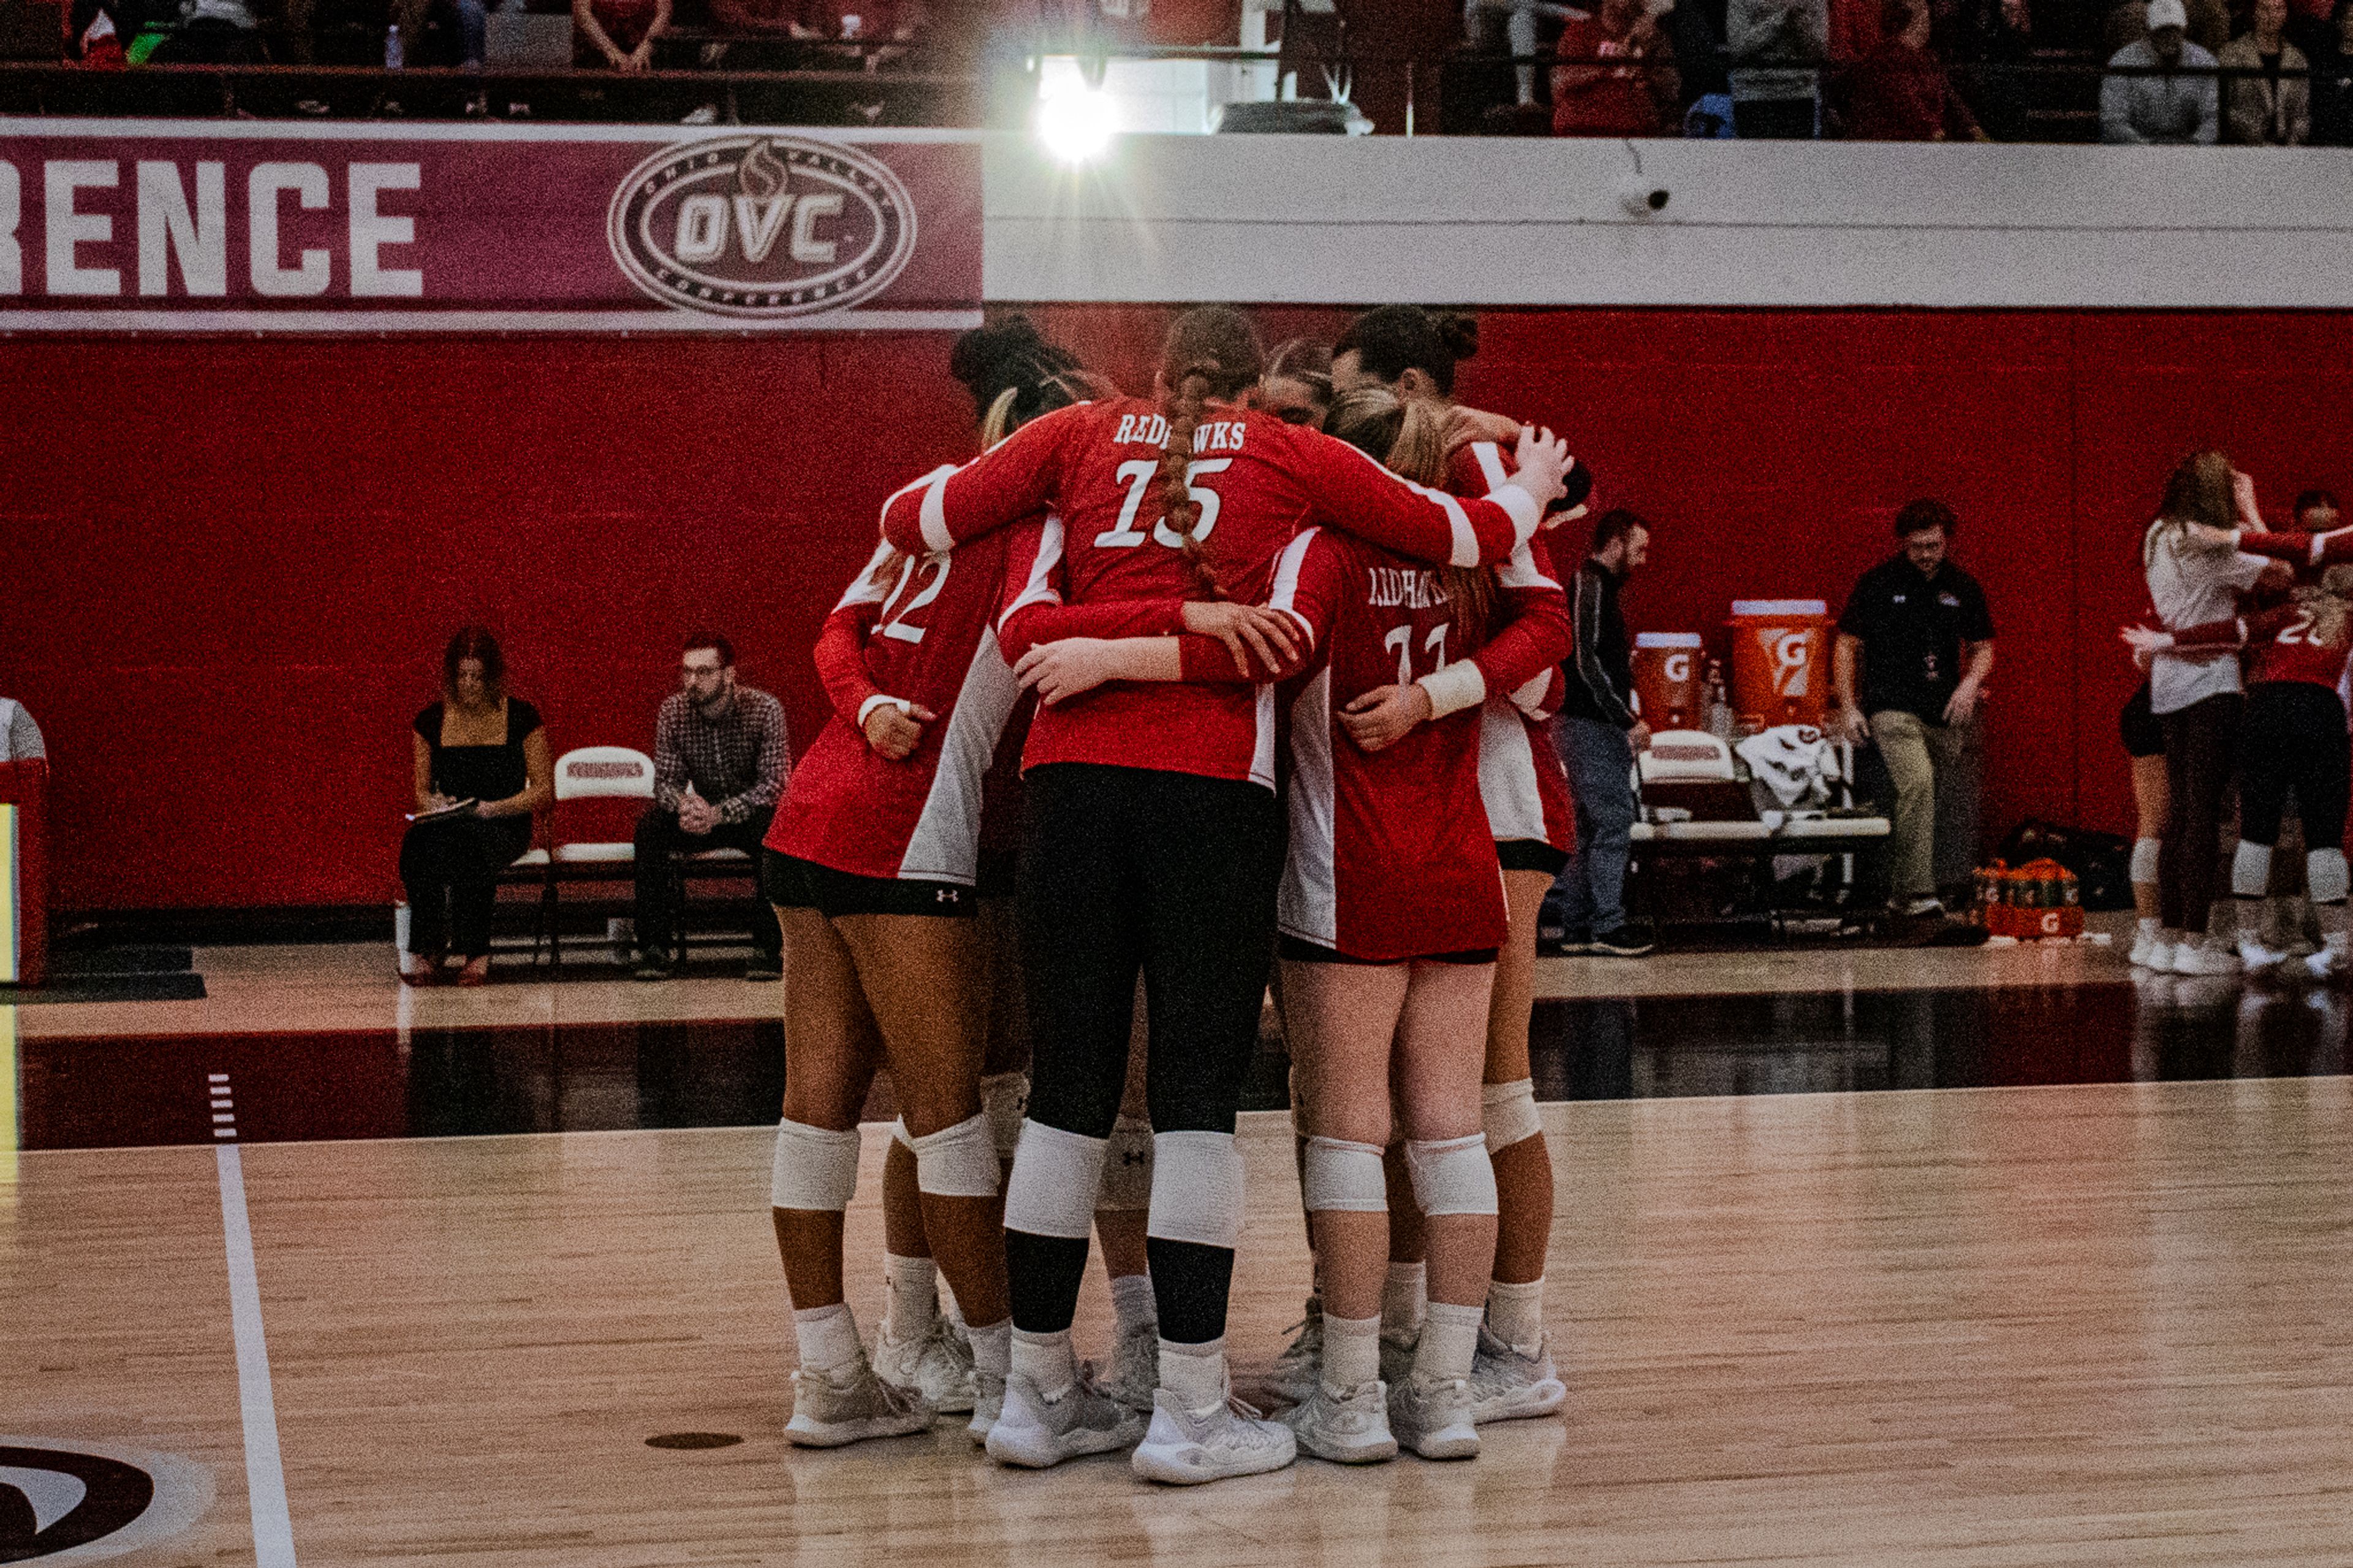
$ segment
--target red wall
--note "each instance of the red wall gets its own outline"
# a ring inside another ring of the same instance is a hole
[[[686,340],[0,340],[0,691],[27,702],[47,731],[55,763],[59,902],[80,909],[388,901],[406,774],[406,720],[432,694],[438,645],[459,620],[484,618],[505,637],[518,690],[545,709],[556,748],[611,741],[645,746],[683,631],[709,622],[735,636],[746,679],[780,693],[802,738],[823,718],[806,651],[817,620],[865,553],[881,494],[969,446],[969,403],[945,374],[944,337]],[[2128,827],[2130,805],[2113,719],[2134,680],[2113,636],[2140,599],[2135,543],[2170,461],[2195,444],[2221,445],[2259,479],[2268,512],[2309,483],[2353,493],[2353,459],[2337,443],[2352,405],[2353,321],[2309,314],[1494,311],[1458,389],[1466,399],[1552,423],[1599,471],[1603,504],[1632,504],[1659,523],[1652,564],[1628,601],[1638,627],[1713,629],[1734,596],[1841,596],[1854,575],[1890,549],[1888,518],[1911,495],[1939,494],[1965,519],[1957,555],[1986,582],[2000,631],[1987,820],[1998,831],[2024,813]],[[1132,386],[1147,383],[1163,312],[1154,308],[1040,309],[1050,329]],[[1335,327],[1337,311],[1267,310],[1269,336]]]

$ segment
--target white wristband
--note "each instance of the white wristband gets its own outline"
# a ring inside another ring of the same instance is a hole
[[[902,715],[911,715],[912,705],[909,700],[880,693],[868,697],[860,706],[858,716],[859,725],[861,729],[876,707],[887,704],[896,706]]]
[[[1474,661],[1463,660],[1420,678],[1416,681],[1429,695],[1434,719],[1483,703],[1486,694],[1483,673]]]

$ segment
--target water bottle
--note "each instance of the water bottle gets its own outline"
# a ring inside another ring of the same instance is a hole
[[[405,60],[403,41],[399,26],[396,23],[389,26],[385,39],[384,65],[386,70],[396,71],[404,68]]]

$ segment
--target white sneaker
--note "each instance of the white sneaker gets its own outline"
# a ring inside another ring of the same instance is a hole
[[[1306,1397],[1278,1418],[1293,1432],[1298,1447],[1311,1455],[1337,1463],[1356,1464],[1377,1462],[1394,1458],[1398,1447],[1388,1423],[1386,1386],[1377,1380],[1339,1394],[1320,1384]]]
[[[880,1380],[862,1352],[855,1362],[829,1375],[804,1368],[793,1372],[794,1412],[784,1431],[788,1442],[800,1447],[834,1447],[871,1438],[908,1435],[926,1430],[933,1423],[934,1410],[918,1396]]]
[[[944,1314],[935,1319],[930,1333],[903,1341],[892,1336],[887,1321],[878,1334],[873,1353],[874,1374],[900,1390],[921,1397],[942,1414],[959,1414],[974,1410],[974,1362],[968,1340]]]
[[[2151,958],[2155,952],[2166,946],[2155,933],[2145,931],[2137,931],[2128,956],[2128,963],[2133,968],[2152,968]]]
[[[1428,1382],[1412,1377],[1395,1389],[1389,1405],[1393,1429],[1400,1444],[1426,1459],[1476,1458],[1482,1446],[1474,1418],[1474,1401],[1468,1380],[1459,1379]]]
[[[1146,1321],[1120,1335],[1111,1364],[1109,1375],[1098,1384],[1100,1391],[1141,1417],[1148,1420],[1157,1383],[1158,1331],[1156,1322]]]
[[[1144,1419],[1094,1387],[1091,1366],[1082,1363],[1073,1386],[1050,1400],[1030,1379],[1018,1373],[1008,1375],[1002,1394],[1000,1411],[984,1443],[989,1458],[1000,1464],[1035,1468],[1048,1468],[1070,1458],[1122,1449],[1136,1443],[1144,1432]]]
[[[2248,974],[2260,974],[2278,967],[2288,957],[2284,952],[2268,948],[2253,934],[2242,934],[2236,940],[2237,957]]]
[[[2221,977],[2235,976],[2241,968],[2236,953],[2207,942],[2189,941],[2178,945],[2173,953],[2173,973],[2183,975]]]
[[[1559,1411],[1566,1400],[1566,1385],[1557,1375],[1546,1344],[1540,1342],[1535,1357],[1525,1356],[1482,1324],[1470,1379],[1475,1424],[1549,1416]]]
[[[2302,958],[2301,963],[2307,974],[2316,981],[2327,982],[2341,973],[2344,967],[2345,956],[2344,951],[2324,945],[2318,950]]]
[[[1319,1296],[1312,1295],[1306,1300],[1303,1320],[1290,1328],[1291,1339],[1274,1361],[1268,1384],[1278,1396],[1295,1405],[1307,1402],[1320,1386],[1324,1345],[1323,1311]]]
[[[975,1447],[985,1447],[987,1436],[1001,1414],[1005,1401],[1006,1379],[976,1368],[973,1376],[973,1400],[971,1418],[967,1425],[967,1432]]]
[[[2143,952],[2142,966],[2152,973],[2161,974],[2172,973],[2177,945],[2158,938],[2150,941]]]
[[[1139,1478],[1176,1485],[1190,1485],[1271,1471],[1291,1466],[1296,1456],[1296,1440],[1290,1427],[1262,1417],[1255,1408],[1231,1397],[1205,1412],[1186,1411],[1166,1389],[1156,1391],[1151,1426],[1132,1457],[1132,1468]]]

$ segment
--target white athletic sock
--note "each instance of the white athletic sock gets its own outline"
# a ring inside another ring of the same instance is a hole
[[[889,1338],[904,1342],[930,1334],[939,1314],[939,1275],[932,1258],[912,1258],[885,1253],[886,1301],[882,1331]]]
[[[1417,1352],[1414,1372],[1418,1381],[1439,1382],[1468,1378],[1475,1354],[1477,1332],[1485,1312],[1482,1306],[1430,1302]]]
[[[1486,1309],[1487,1322],[1494,1334],[1523,1354],[1533,1358],[1541,1347],[1544,1280],[1541,1277],[1525,1284],[1492,1280]]]
[[[1197,1413],[1213,1410],[1226,1402],[1229,1393],[1224,1337],[1197,1344],[1181,1344],[1161,1338],[1158,1348],[1159,1384],[1187,1409]]]
[[[1156,1304],[1149,1274],[1113,1277],[1110,1282],[1110,1292],[1116,1314],[1119,1330],[1123,1335],[1157,1325]]]
[[[1001,1378],[1008,1373],[1010,1366],[1012,1325],[1008,1317],[997,1323],[981,1327],[968,1327],[966,1331],[976,1366],[979,1371]]]
[[[1052,1399],[1074,1385],[1078,1374],[1069,1330],[1048,1333],[1031,1333],[1014,1328],[1009,1334],[1008,1364],[1010,1371],[1028,1379],[1044,1394]]]
[[[1409,1342],[1421,1328],[1427,1299],[1427,1266],[1425,1262],[1403,1263],[1393,1261],[1388,1265],[1382,1300],[1382,1331],[1394,1340]]]
[[[1381,1320],[1377,1315],[1362,1319],[1344,1319],[1326,1311],[1323,1315],[1324,1338],[1323,1383],[1328,1388],[1344,1394],[1378,1378]]]
[[[794,1312],[800,1363],[804,1369],[828,1373],[854,1363],[863,1352],[852,1313],[845,1302]]]

